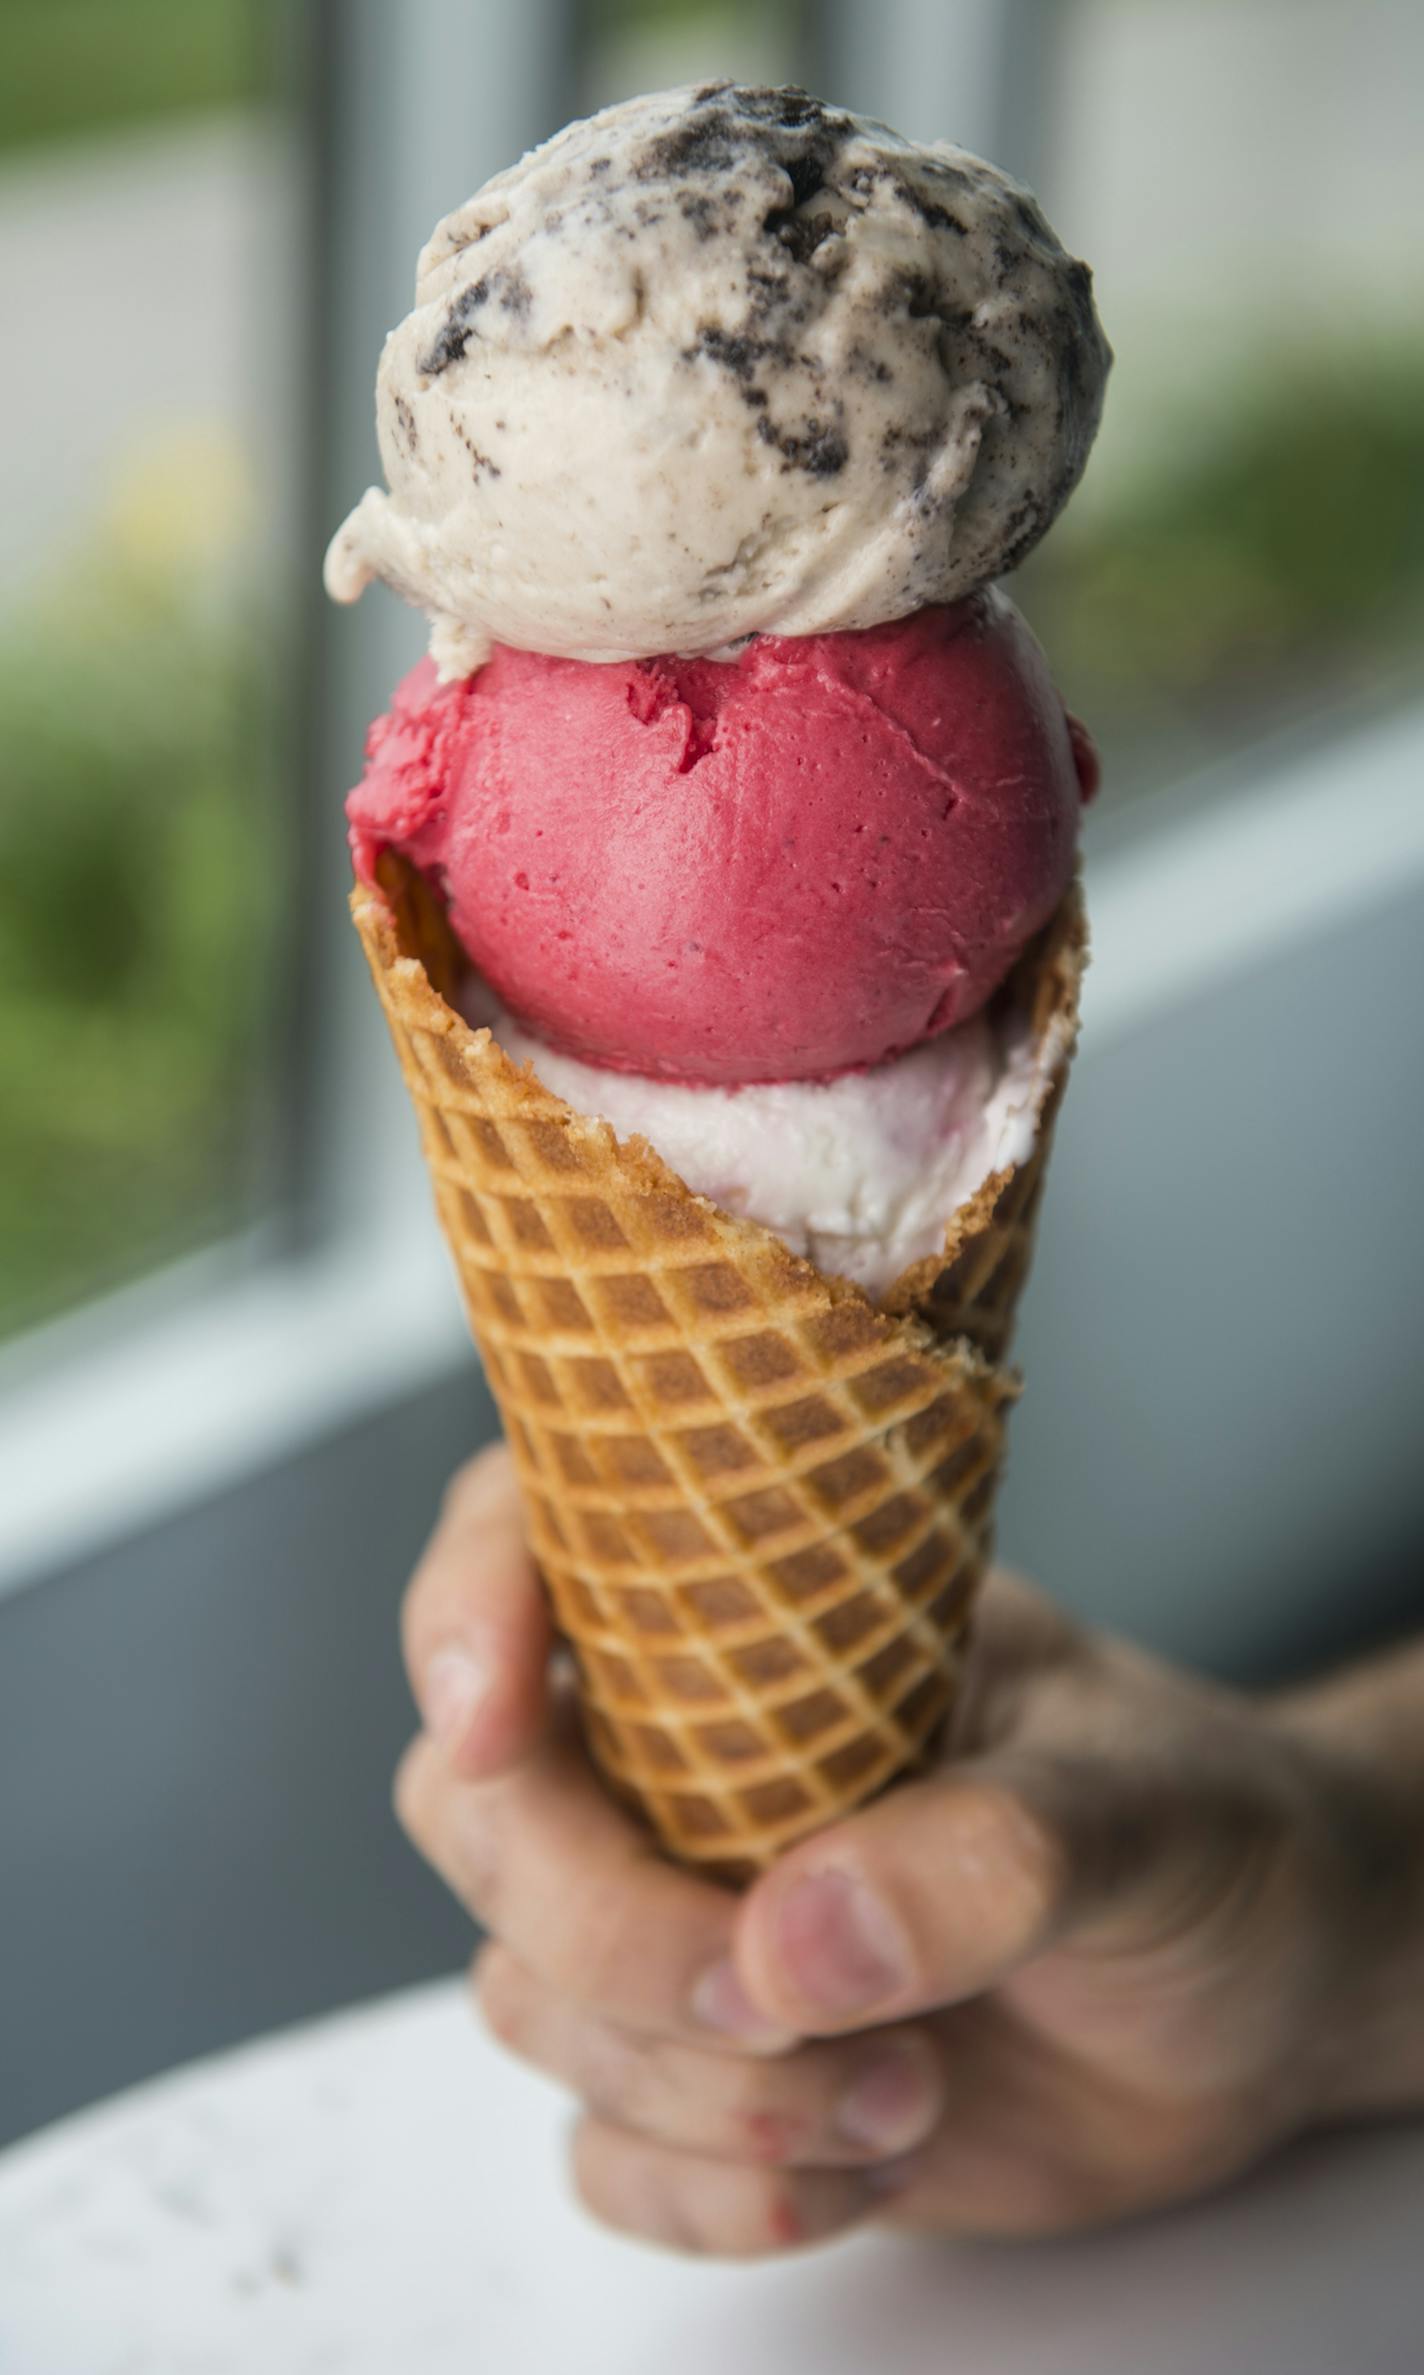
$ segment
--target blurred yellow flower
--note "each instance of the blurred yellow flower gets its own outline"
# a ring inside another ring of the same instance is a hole
[[[148,433],[122,455],[97,523],[108,565],[164,588],[219,575],[240,557],[255,525],[256,489],[251,460],[237,436],[223,423],[196,421]]]

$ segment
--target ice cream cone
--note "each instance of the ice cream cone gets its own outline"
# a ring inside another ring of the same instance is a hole
[[[440,1216],[521,1479],[531,1544],[576,1661],[590,1748],[613,1787],[640,1808],[671,1855],[719,1878],[738,1881],[926,1759],[952,1710],[976,1590],[988,1559],[1007,1408],[1018,1388],[1002,1364],[1030,1254],[1052,1127],[1072,1050],[1086,934],[1076,886],[1000,994],[1017,1002],[1043,1061],[1033,1156],[993,1178],[948,1221],[944,1253],[905,1272],[881,1303],[796,1257],[771,1233],[700,1198],[646,1145],[576,1112],[455,1011],[463,958],[424,879],[388,854],[377,890],[358,888],[352,909],[416,1110]]]

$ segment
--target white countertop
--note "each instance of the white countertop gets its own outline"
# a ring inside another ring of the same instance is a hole
[[[743,2269],[691,2264],[622,2242],[591,2225],[568,2198],[562,2168],[563,2098],[501,2055],[477,2030],[458,1987],[445,1983],[284,2035],[147,2085],[0,2156],[0,2368],[4,2375],[571,2375],[1029,2375],[1415,2375],[1424,2361],[1424,2127],[1401,2127],[1309,2145],[1221,2200],[1092,2241],[1048,2246],[940,2247],[867,2236],[794,2261]]]

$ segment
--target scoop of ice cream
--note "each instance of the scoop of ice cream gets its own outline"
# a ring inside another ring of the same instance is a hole
[[[1028,1161],[1054,1074],[1065,1052],[1066,1024],[1034,1040],[1026,1015],[976,1016],[963,1027],[884,1065],[826,1082],[793,1081],[732,1089],[698,1088],[598,1069],[552,1050],[515,1023],[474,975],[461,1002],[466,1020],[489,1030],[512,1061],[532,1063],[545,1086],[580,1112],[606,1120],[620,1136],[642,1135],[692,1189],[735,1214],[759,1221],[819,1268],[847,1277],[876,1299],[911,1265],[941,1251],[949,1219],[997,1171]]]
[[[822,1078],[877,1062],[973,1015],[1057,905],[1073,871],[1080,798],[1092,788],[1090,745],[1076,746],[1040,649],[1010,602],[990,588],[960,604],[852,635],[757,639],[731,661],[669,659],[600,665],[500,649],[476,676],[441,688],[429,660],[414,671],[371,733],[367,774],[348,802],[357,871],[371,880],[382,848],[398,849],[440,885],[456,935],[505,1005],[552,1046],[600,1065],[666,1079],[715,1083]]]
[[[439,226],[419,261],[415,309],[388,337],[378,373],[377,428],[389,493],[370,489],[330,545],[327,588],[350,601],[377,575],[432,616],[432,650],[445,676],[480,665],[493,642],[594,660],[719,650],[752,633],[796,635],[869,627],[960,596],[1019,562],[1051,523],[1080,476],[1098,421],[1110,355],[1093,309],[1089,271],[1064,252],[1030,196],[992,167],[949,145],[925,148],[798,92],[717,84],[637,98],[570,127],[492,181]]]

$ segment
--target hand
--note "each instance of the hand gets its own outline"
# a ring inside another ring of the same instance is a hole
[[[1335,2040],[1350,2033],[1353,1991],[1375,1941],[1396,1843],[1389,1814],[1353,1764],[1287,1716],[1075,1626],[1025,1583],[997,1574],[984,1591],[968,1705],[952,1761],[795,1849],[740,1899],[672,1868],[604,1794],[582,1750],[567,1675],[549,1677],[549,1635],[506,1454],[497,1450],[462,1470],[406,1599],[405,1651],[427,1728],[402,1762],[396,1804],[410,1837],[494,1938],[477,1963],[478,1998],[497,2037],[583,2098],[573,2157],[584,2201],[610,2224],[687,2249],[747,2255],[817,2240],[870,2216],[948,2233],[1043,2234],[1114,2219],[1218,2185],[1314,2119],[1351,2107]]]

